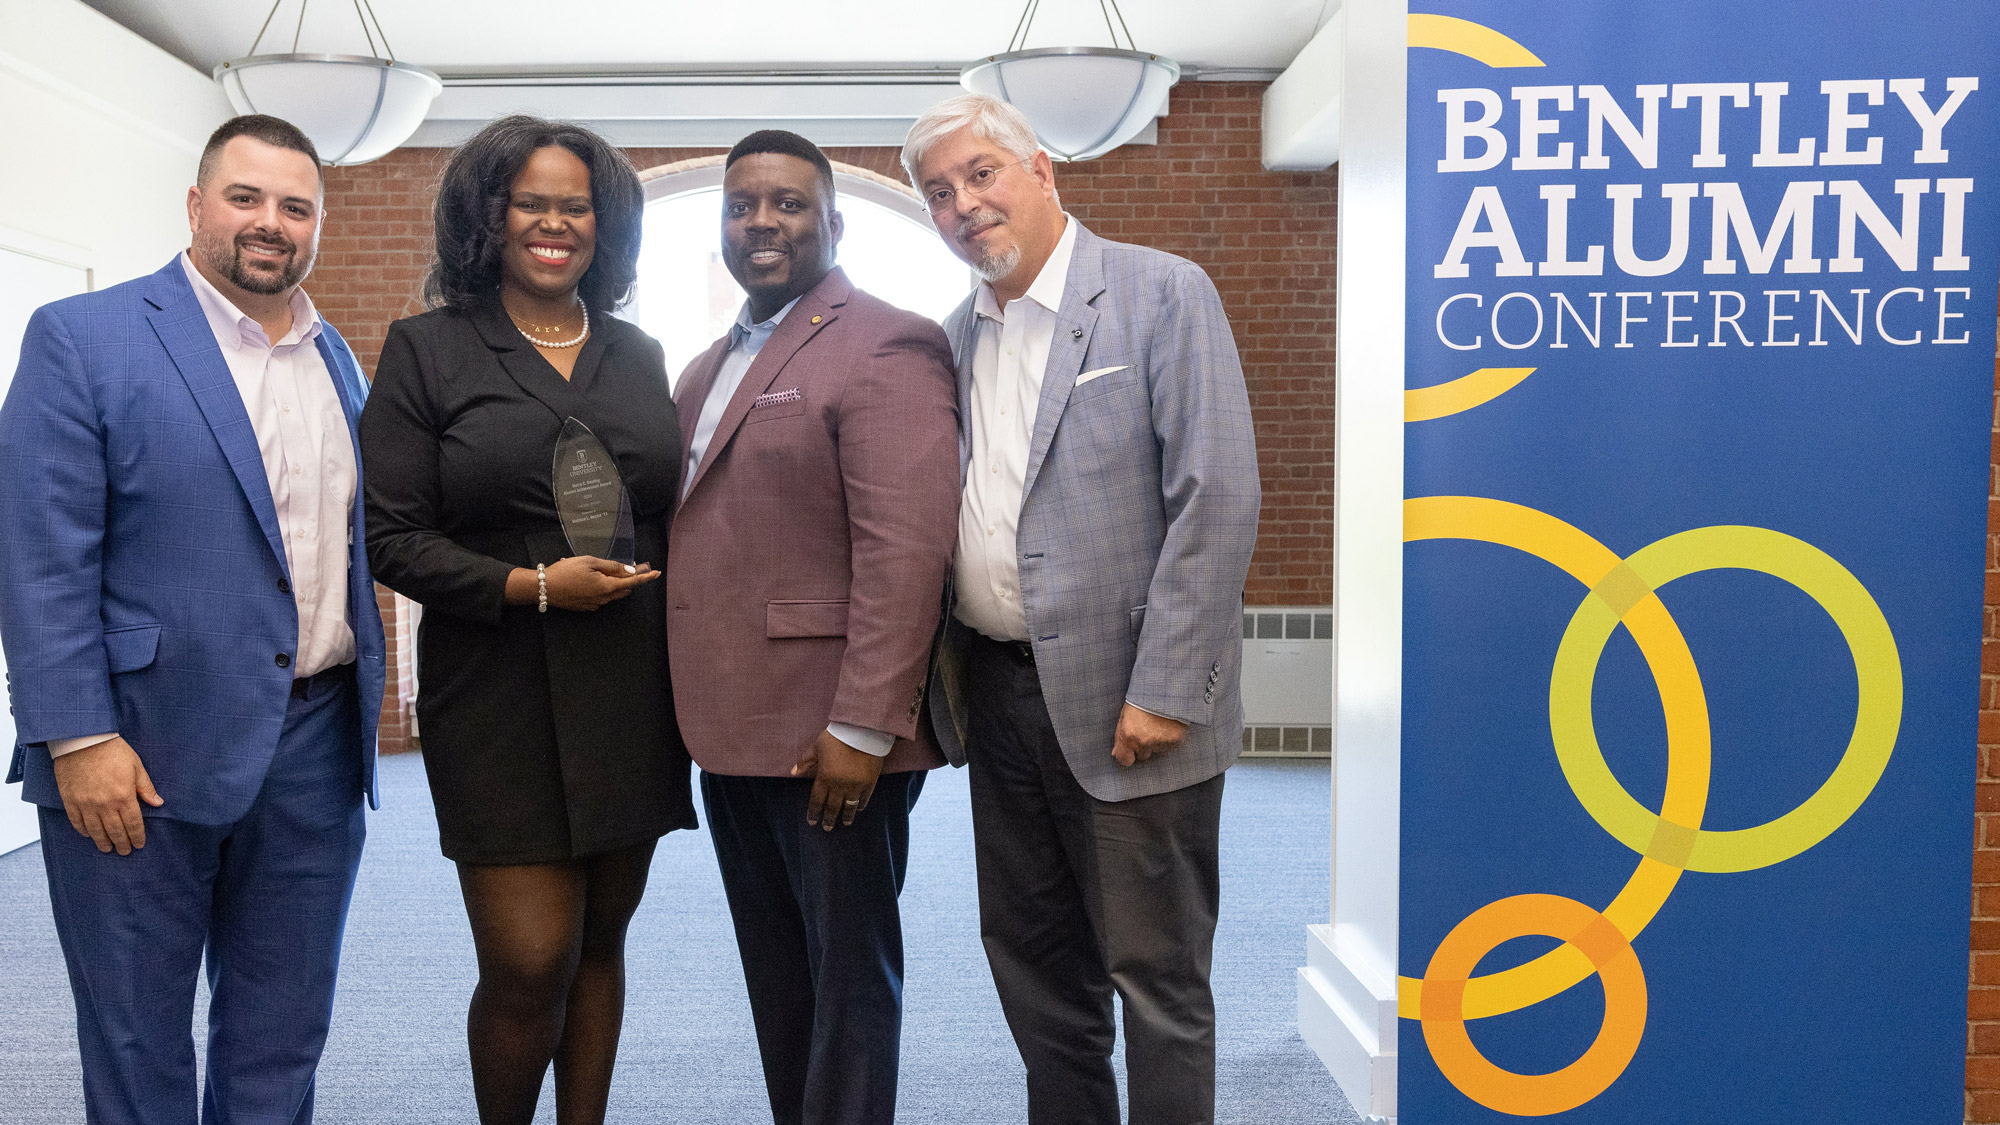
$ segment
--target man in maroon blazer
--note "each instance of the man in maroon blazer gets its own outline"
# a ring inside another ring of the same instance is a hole
[[[936,324],[858,291],[832,263],[842,229],[829,162],[807,139],[770,129],[746,136],[728,155],[724,181],[723,260],[749,296],[733,330],[687,368],[676,393],[688,466],[667,558],[668,636],[677,719],[701,777],[708,818],[737,934],[774,1120],[780,1125],[869,1125],[894,1120],[903,948],[897,902],[906,867],[909,815],[926,772],[944,761],[919,719],[944,580],[957,536],[959,474],[954,372],[947,338]]]

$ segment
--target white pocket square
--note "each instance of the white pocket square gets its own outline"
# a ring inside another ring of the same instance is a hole
[[[1131,365],[1119,365],[1096,369],[1080,374],[1076,380],[1074,386],[1080,386],[1099,377],[1127,369]]]

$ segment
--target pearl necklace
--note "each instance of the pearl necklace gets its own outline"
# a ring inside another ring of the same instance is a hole
[[[541,348],[552,349],[564,349],[577,346],[586,339],[590,331],[590,325],[587,305],[579,301],[578,306],[583,318],[582,328],[578,335],[566,341],[548,341],[529,334],[517,318],[515,322],[517,330],[531,343]]]

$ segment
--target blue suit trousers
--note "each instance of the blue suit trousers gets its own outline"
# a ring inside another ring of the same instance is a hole
[[[329,1028],[341,939],[365,835],[358,699],[352,676],[315,683],[309,695],[291,697],[275,757],[252,806],[232,824],[208,825],[172,819],[173,793],[162,809],[146,818],[146,845],[127,856],[103,852],[71,827],[60,808],[39,810],[54,917],[74,992],[88,1125],[193,1125],[198,1116],[203,1125],[305,1125],[312,1120],[315,1071]],[[205,957],[211,995],[205,1090],[199,1103],[191,1033],[196,977]]]

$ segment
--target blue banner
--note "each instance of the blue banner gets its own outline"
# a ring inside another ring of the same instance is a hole
[[[2000,24],[1988,3],[1688,0],[1672,4],[1442,0],[1409,19],[1407,432],[1398,1115],[1412,1125],[1549,1116],[1597,1124],[1961,1120],[1975,755],[2000,253]]]

